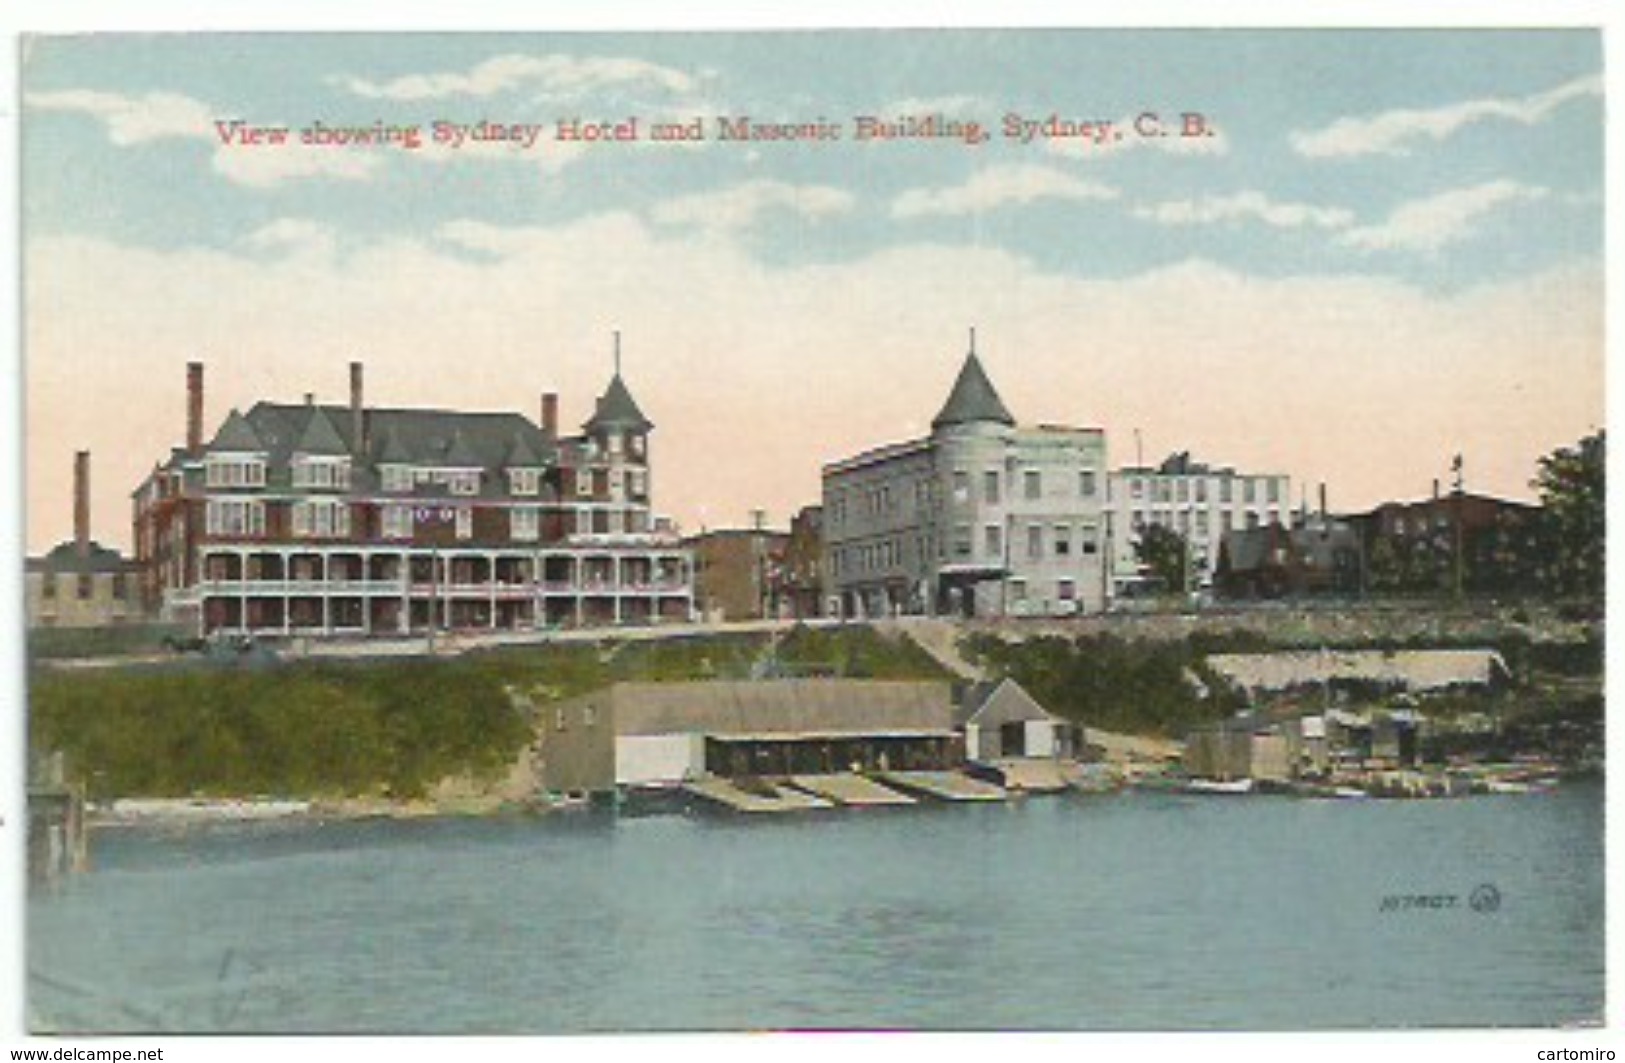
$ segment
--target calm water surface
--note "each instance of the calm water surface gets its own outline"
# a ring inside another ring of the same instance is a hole
[[[1028,800],[1014,805],[833,812],[762,820],[676,816],[630,820],[584,813],[511,820],[254,825],[175,832],[128,829],[96,835],[93,872],[29,901],[30,1012],[35,1026],[69,1031],[540,1032],[770,1028],[1171,1029],[1545,1025],[1599,1022],[1604,1002],[1603,787],[1581,783],[1548,795],[1409,802],[1340,802],[1137,794]],[[1385,897],[1455,895],[1456,907],[1382,910]],[[1474,911],[1468,897],[1487,883],[1500,895],[1498,911]]]

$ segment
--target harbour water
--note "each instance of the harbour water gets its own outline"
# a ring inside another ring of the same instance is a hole
[[[1599,1022],[1604,992],[1603,786],[1579,782],[1549,794],[1406,802],[1203,797],[1145,793],[1027,800],[1009,805],[834,811],[768,818],[668,816],[631,819],[585,812],[530,818],[125,828],[95,835],[92,871],[29,899],[29,1012],[36,1029],[74,1031],[565,1033],[582,1031],[825,1028],[1133,1030],[1548,1026]]]

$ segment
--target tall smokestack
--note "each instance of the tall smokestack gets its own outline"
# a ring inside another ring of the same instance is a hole
[[[1327,516],[1327,486],[1324,481],[1319,484],[1319,513],[1323,521]]]
[[[202,362],[189,362],[187,366],[187,424],[186,447],[188,452],[193,455],[201,453],[203,445],[204,385],[204,367]]]
[[[1439,500],[1441,496],[1440,480],[1436,477],[1433,481],[1433,492],[1432,496],[1435,501]]]
[[[353,360],[350,364],[350,397],[352,440],[352,447],[359,454],[365,454],[368,448],[368,441],[365,434],[365,412],[364,407],[363,362]]]
[[[74,470],[74,530],[76,550],[79,558],[88,558],[90,551],[90,542],[89,463],[90,455],[89,451],[82,450],[76,452]]]
[[[556,441],[558,437],[558,397],[556,393],[549,392],[542,395],[541,413],[542,417],[542,429],[544,434],[549,441]]]

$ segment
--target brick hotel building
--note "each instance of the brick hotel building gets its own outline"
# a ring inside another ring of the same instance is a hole
[[[617,370],[579,436],[559,437],[557,394],[542,395],[540,426],[521,414],[366,407],[362,364],[350,363],[350,404],[258,402],[245,413],[232,410],[209,441],[204,440],[204,371],[201,363],[188,364],[186,446],[174,449],[134,493],[134,543],[143,600],[162,618],[194,625],[200,633],[280,635],[405,635],[433,629],[519,631],[539,628],[689,621],[693,614],[692,560],[669,525],[651,511],[650,423]]]

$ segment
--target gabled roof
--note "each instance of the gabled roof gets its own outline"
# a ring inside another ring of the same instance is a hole
[[[969,689],[956,714],[956,722],[961,728],[970,722],[982,727],[994,727],[1007,723],[1030,721],[1051,720],[1056,718],[1032,697],[1015,679],[1007,677],[995,682],[977,683]]]
[[[379,452],[376,458],[378,464],[389,464],[402,465],[411,463],[411,456],[402,444],[399,435],[392,428],[384,434]]]
[[[293,449],[295,453],[320,456],[349,456],[350,450],[322,408],[313,406],[303,429]]]
[[[594,414],[583,427],[588,431],[617,428],[645,432],[654,427],[641,411],[618,372],[613,377],[603,396],[598,399]]]
[[[1014,427],[1015,420],[1003,403],[974,352],[968,354],[946,402],[932,423],[932,429],[938,429],[963,424],[992,422]]]
[[[235,407],[230,412],[226,420],[206,449],[213,453],[258,453],[266,450],[264,444],[247,420]]]
[[[516,433],[512,444],[505,459],[504,464],[507,468],[537,468],[545,464],[530,445],[523,434]]]
[[[431,463],[452,468],[473,468],[485,465],[469,444],[463,433],[459,429],[454,431],[449,447]]]

